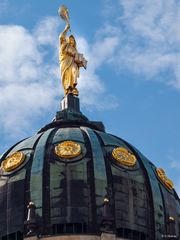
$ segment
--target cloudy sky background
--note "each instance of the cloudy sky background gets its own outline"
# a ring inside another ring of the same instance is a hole
[[[0,142],[0,153],[2,153],[17,141],[34,134],[41,127],[52,120],[59,107],[59,103],[63,96],[63,92],[61,87],[58,60],[58,36],[65,24],[59,18],[57,14],[58,7],[63,3],[69,7],[72,33],[77,37],[78,50],[84,54],[88,60],[88,70],[81,70],[81,76],[79,80],[79,86],[82,111],[92,120],[100,120],[104,122],[107,131],[123,138],[135,146],[157,166],[165,169],[169,177],[173,180],[176,190],[180,193],[180,92],[180,2],[175,0],[146,0],[142,1],[136,0],[109,0],[89,1],[75,0],[71,1],[29,0],[0,0],[0,131],[1,135]]]

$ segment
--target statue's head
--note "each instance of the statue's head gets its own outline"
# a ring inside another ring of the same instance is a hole
[[[69,38],[69,44],[74,47],[76,48],[76,41],[73,35],[70,35]]]

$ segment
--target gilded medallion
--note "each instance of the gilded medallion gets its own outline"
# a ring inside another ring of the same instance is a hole
[[[56,155],[57,155],[62,158],[74,158],[80,155],[81,153],[81,145],[75,142],[71,141],[65,141],[61,143],[57,145],[56,144],[55,151]]]
[[[162,168],[158,168],[157,167],[156,172],[161,181],[165,184],[168,189],[172,190],[174,186],[173,182],[167,177],[165,172]]]
[[[126,149],[121,147],[119,147],[115,148],[112,152],[112,155],[115,160],[116,160],[121,164],[125,166],[132,167],[136,164],[137,160],[135,156]]]
[[[6,172],[10,172],[14,170],[18,167],[23,163],[25,159],[25,155],[24,153],[19,151],[20,152],[16,152],[7,157],[1,164],[1,168]]]

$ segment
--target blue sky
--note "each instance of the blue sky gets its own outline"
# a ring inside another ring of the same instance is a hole
[[[180,18],[180,2],[175,0],[146,0],[142,1],[136,0],[101,0],[97,1],[77,0],[70,1],[44,0],[0,0],[0,7],[0,129],[1,135],[0,144],[1,148],[0,154],[16,142],[35,133],[41,127],[52,120],[59,107],[59,102],[63,95],[60,79],[58,56],[58,36],[66,24],[57,15],[58,8],[62,3],[69,7],[72,33],[77,37],[78,50],[84,54],[88,60],[88,70],[81,70],[81,76],[79,80],[79,87],[82,111],[92,120],[100,120],[104,122],[107,131],[128,141],[136,147],[158,167],[164,168],[169,178],[173,180],[176,190],[180,193],[180,107],[180,30],[179,26]]]

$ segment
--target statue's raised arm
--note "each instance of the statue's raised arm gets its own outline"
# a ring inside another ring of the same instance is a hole
[[[63,32],[60,34],[59,39],[59,45],[60,43],[59,52],[60,67],[61,73],[61,77],[62,83],[64,90],[64,94],[67,95],[70,93],[77,96],[78,95],[78,91],[76,87],[77,85],[77,79],[79,76],[79,71],[80,67],[84,67],[86,70],[87,64],[87,62],[83,55],[83,54],[78,53],[76,45],[76,41],[73,35],[68,36],[67,38],[67,33],[70,29],[70,24],[69,20],[68,9],[64,6],[62,6],[59,10],[59,15],[60,15],[62,19],[66,21],[66,26]]]
[[[69,29],[70,31],[70,24],[67,24],[64,30],[60,35],[59,38],[60,42],[59,43],[60,45],[59,46],[61,47],[61,44],[65,43],[66,39],[66,35],[68,31]]]

